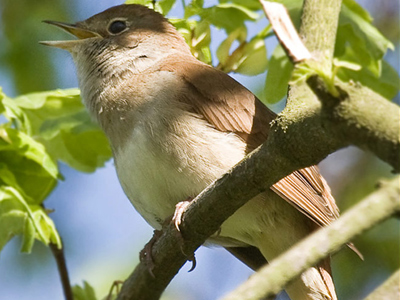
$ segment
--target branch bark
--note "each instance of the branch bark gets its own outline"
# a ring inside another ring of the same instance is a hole
[[[315,265],[322,259],[330,254],[337,251],[344,245],[366,230],[367,230],[400,211],[400,187],[399,183],[400,177],[396,177],[388,182],[382,183],[380,189],[370,195],[360,203],[347,212],[340,218],[329,226],[319,230],[299,243],[293,248],[274,260],[268,265],[260,269],[248,280],[239,287],[227,295],[223,300],[254,300],[275,295],[283,289],[289,282],[297,277],[308,268]],[[378,298],[381,299],[395,299],[388,297]]]
[[[395,103],[391,102],[365,87],[352,83],[337,82],[336,88],[340,91],[340,97],[335,97],[330,94],[323,79],[315,75],[308,79],[307,83],[322,103],[322,113],[323,121],[322,126],[327,127],[334,128],[334,136],[348,143],[373,153],[378,157],[393,167],[394,173],[400,173],[400,136],[399,132],[400,116],[400,109]],[[355,112],[349,114],[350,111]]]

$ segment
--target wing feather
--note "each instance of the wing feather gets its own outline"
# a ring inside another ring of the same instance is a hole
[[[180,76],[191,90],[192,98],[182,99],[192,107],[196,113],[201,115],[213,126],[219,130],[237,133],[247,144],[247,152],[250,152],[263,143],[267,138],[271,121],[277,116],[265,106],[248,90],[228,75],[196,60],[192,56],[172,55],[161,65],[161,70],[173,72]],[[320,226],[328,225],[339,216],[339,212],[329,187],[316,166],[312,166],[295,172],[284,178],[270,188]]]

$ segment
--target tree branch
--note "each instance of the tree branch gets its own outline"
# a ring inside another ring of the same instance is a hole
[[[223,300],[254,300],[275,295],[279,292],[291,281],[297,277],[308,268],[317,264],[320,260],[337,251],[344,245],[366,230],[371,228],[400,210],[400,188],[399,183],[400,177],[396,177],[388,182],[382,183],[380,189],[367,197],[367,198],[347,212],[340,218],[327,227],[322,228],[299,243],[293,248],[274,260],[268,265],[260,269],[243,284],[223,298]],[[395,299],[390,297],[382,297],[381,299]]]
[[[335,97],[330,94],[323,79],[316,75],[309,78],[307,82],[322,103],[322,110],[321,114],[323,118],[322,122],[324,127],[330,127],[334,129],[334,136],[341,139],[347,143],[371,152],[384,161],[391,165],[396,173],[400,173],[400,136],[399,132],[400,116],[400,108],[395,103],[391,102],[365,87],[352,83],[337,82],[336,88],[340,91],[340,97]]]
[[[369,295],[364,299],[367,300],[372,300],[393,299],[400,299],[400,284],[399,286],[400,278],[400,270],[397,270],[394,274],[381,285],[377,288]]]
[[[49,246],[56,261],[58,270],[60,277],[64,294],[65,300],[73,300],[73,294],[72,289],[69,278],[68,271],[67,267],[64,253],[63,248],[59,249],[56,244],[50,242]]]

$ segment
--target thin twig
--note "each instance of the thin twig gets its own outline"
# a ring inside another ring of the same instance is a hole
[[[63,248],[58,248],[56,244],[50,242],[49,246],[56,261],[58,270],[60,277],[65,298],[65,300],[73,300],[73,295],[72,288],[70,282],[64,253]]]

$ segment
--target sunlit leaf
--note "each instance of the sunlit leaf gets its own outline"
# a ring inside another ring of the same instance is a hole
[[[336,58],[334,58],[333,63],[334,66],[340,68],[345,68],[350,70],[357,71],[361,70],[362,67],[358,64],[348,61],[340,60]]]
[[[5,95],[2,91],[1,86],[0,89],[0,114],[2,114],[5,110],[5,109],[3,102],[4,97],[5,99]]]
[[[93,288],[88,282],[84,281],[84,286],[82,287],[78,285],[73,286],[72,291],[73,289],[73,292],[74,300],[97,300],[94,289]]]
[[[348,9],[352,11],[357,15],[364,19],[364,20],[368,22],[372,22],[373,20],[373,18],[371,16],[368,11],[367,11],[360,5],[354,0],[343,0],[343,5],[345,5]]]
[[[156,11],[164,15],[167,15],[170,10],[173,6],[175,4],[176,0],[156,0],[158,1],[150,0],[126,0],[124,4],[138,4],[146,6],[152,9],[154,8]],[[155,8],[154,6],[155,3]]]
[[[217,49],[216,54],[220,65],[224,66],[227,64],[227,60],[229,59],[231,49],[233,41],[237,41],[240,43],[244,42],[246,39],[247,35],[247,31],[245,26],[240,26],[235,30],[230,33],[224,41],[223,40]]]
[[[61,240],[51,220],[40,206],[28,204],[21,193],[16,189],[10,186],[5,186],[4,184],[0,184],[0,251],[8,241],[15,235],[22,235],[22,239],[21,252],[30,252],[34,243],[34,240],[37,239],[47,245],[51,241],[61,248]]]
[[[223,3],[232,2],[236,4],[251,10],[257,11],[261,9],[261,5],[259,1],[257,0],[221,0],[218,2]]]
[[[97,125],[93,123],[81,101],[80,94],[78,89],[71,89],[67,90],[59,90],[36,93],[29,94],[12,99],[15,106],[22,111],[31,126],[31,131],[37,140],[46,147],[46,151],[49,153],[53,160],[61,160],[77,170],[88,172],[92,172],[99,167],[103,166],[105,162],[111,158],[111,151],[107,139],[104,134]]]
[[[11,142],[11,144],[4,141],[0,141],[0,151],[13,151],[18,152],[18,154],[26,158],[35,162],[43,168],[48,174],[54,178],[58,178],[58,170],[57,166],[51,158],[46,151],[44,146],[33,139],[24,133],[20,131],[16,130],[12,128],[3,128]]]
[[[286,96],[288,87],[289,80],[290,80],[293,67],[282,47],[278,45],[273,52],[269,62],[269,66],[265,84],[264,97],[267,103],[275,103],[279,101]]]
[[[352,81],[361,83],[363,85],[368,87],[377,93],[389,100],[393,99],[397,94],[400,88],[400,82],[399,75],[395,69],[385,61],[382,61],[382,70],[380,76],[376,77],[372,72],[365,71],[356,71],[342,68],[338,70],[338,77],[344,81]]]
[[[248,42],[243,49],[243,56],[239,61],[236,68],[233,70],[237,73],[246,75],[251,76],[257,75],[262,73],[266,70],[268,65],[266,44],[264,40],[259,38],[255,38]]]
[[[221,4],[204,9],[199,12],[200,18],[207,20],[216,27],[225,29],[228,33],[234,30],[238,27],[244,25],[245,20],[256,20],[259,16],[258,14],[250,10],[243,6],[233,3],[221,3]]]
[[[178,31],[184,38],[186,42],[189,46],[192,54],[198,59],[208,64],[211,64],[212,60],[211,52],[209,46],[210,46],[211,36],[210,24],[207,20],[195,21],[197,20],[175,19],[170,19],[170,22],[175,26]]]

